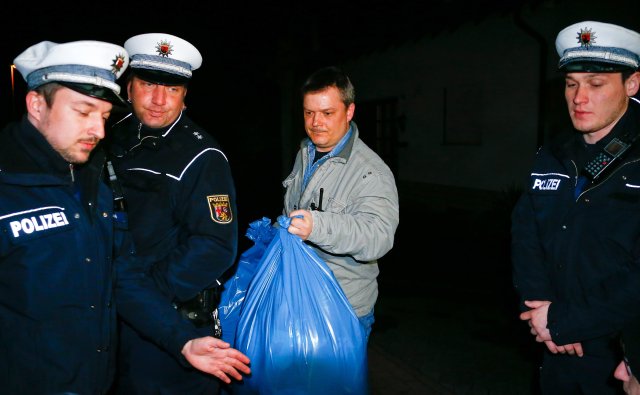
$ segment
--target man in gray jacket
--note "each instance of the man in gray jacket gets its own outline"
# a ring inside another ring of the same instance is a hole
[[[303,113],[307,137],[301,143],[292,172],[285,180],[284,214],[292,218],[288,231],[306,241],[332,270],[365,330],[368,339],[374,319],[374,307],[378,294],[377,278],[379,270],[377,261],[392,248],[399,219],[398,195],[393,174],[383,160],[358,137],[358,128],[352,120],[355,110],[355,93],[353,85],[346,74],[336,67],[328,67],[317,70],[302,85]]]

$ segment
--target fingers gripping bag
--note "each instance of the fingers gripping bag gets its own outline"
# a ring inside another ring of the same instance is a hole
[[[268,246],[272,240],[277,230],[271,223],[269,218],[263,217],[262,219],[251,222],[245,235],[255,244],[243,252],[240,256],[234,272],[223,284],[218,311],[222,330],[222,334],[221,339],[231,344],[233,348],[235,341],[235,334],[237,325],[240,315],[241,308],[244,302],[249,284],[254,275],[261,260]]]
[[[269,246],[248,289],[236,331],[236,349],[246,354],[251,360],[252,373],[233,385],[233,394],[287,395],[300,394],[311,395],[368,394],[368,387],[366,342],[365,333],[347,299],[330,269],[302,239],[287,232],[290,221],[289,217],[281,216],[277,220],[280,226]]]

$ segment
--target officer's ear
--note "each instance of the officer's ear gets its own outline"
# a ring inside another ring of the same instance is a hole
[[[27,93],[25,98],[26,108],[28,115],[33,118],[39,121],[41,119],[41,115],[44,108],[43,106],[46,106],[46,102],[44,96],[35,91],[32,90]]]
[[[625,82],[625,87],[628,98],[629,97],[636,95],[640,87],[640,72],[638,71],[632,74]]]

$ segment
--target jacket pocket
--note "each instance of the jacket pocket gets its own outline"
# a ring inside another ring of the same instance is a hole
[[[339,214],[343,214],[346,212],[347,204],[334,198],[328,198],[326,208],[323,210],[330,212]]]

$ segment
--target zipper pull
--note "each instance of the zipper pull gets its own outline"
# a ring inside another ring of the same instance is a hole
[[[75,182],[74,171],[74,166],[71,162],[69,165],[69,168],[72,182]]]

